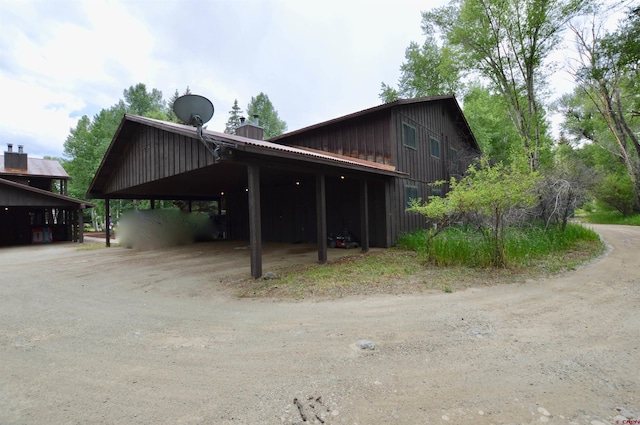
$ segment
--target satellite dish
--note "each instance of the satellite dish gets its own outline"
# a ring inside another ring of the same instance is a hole
[[[173,106],[173,111],[180,120],[186,123],[200,127],[211,119],[214,113],[214,106],[210,100],[202,96],[198,95],[188,94],[180,97],[175,100]]]

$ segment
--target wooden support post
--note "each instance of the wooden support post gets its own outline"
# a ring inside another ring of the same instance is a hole
[[[326,206],[326,191],[325,174],[316,174],[316,205],[317,227],[318,260],[319,263],[323,264],[327,264],[327,229]]]
[[[391,210],[392,201],[393,201],[394,203],[396,199],[392,200],[393,193],[393,186],[394,182],[391,180],[385,182],[384,191],[384,201],[385,223],[386,230],[385,233],[386,234],[385,241],[385,248],[390,248],[395,241],[397,237],[397,233],[395,227],[395,221],[392,215]]]
[[[150,209],[154,210],[155,208],[155,199],[151,199],[150,202]]]
[[[262,276],[262,251],[261,228],[260,195],[260,170],[257,165],[251,164],[247,166],[248,174],[248,195],[250,238],[251,260],[251,274],[253,278],[258,278]]]
[[[368,185],[367,180],[362,180],[360,187],[360,201],[361,223],[361,244],[362,252],[368,252],[370,247],[369,236],[369,225],[368,202]]]
[[[78,209],[77,212],[77,223],[78,221],[77,232],[77,240],[80,244],[84,242],[84,216],[83,214],[84,210],[82,209]]]
[[[110,247],[110,203],[109,198],[105,198],[105,225],[106,243],[106,247]]]
[[[72,211],[67,211],[65,212],[67,220],[65,224],[66,226],[68,238],[70,238],[71,241],[76,242],[78,241],[77,231],[77,227],[78,217],[77,210],[74,214]]]

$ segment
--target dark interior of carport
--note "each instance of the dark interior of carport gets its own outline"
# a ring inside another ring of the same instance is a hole
[[[322,158],[317,155],[293,155],[288,151],[282,152],[277,149],[242,145],[237,137],[224,143],[220,160],[207,159],[206,165],[158,179],[148,175],[143,184],[120,185],[116,190],[101,192],[99,176],[122,173],[126,167],[118,166],[109,155],[128,156],[140,139],[140,131],[119,131],[93,182],[88,195],[108,199],[194,200],[218,201],[225,218],[227,228],[226,239],[249,240],[251,247],[251,272],[253,277],[260,277],[262,273],[261,252],[263,242],[318,243],[318,262],[327,262],[327,234],[348,231],[366,252],[370,247],[389,247],[387,234],[388,188],[393,174],[355,164]],[[171,153],[176,146],[187,143],[194,150],[193,144],[206,145],[205,141],[156,129],[150,134],[155,134],[159,141],[143,137],[147,146],[160,143],[160,154],[151,155],[172,162]],[[116,138],[133,137],[128,141],[122,141],[119,153]],[[157,169],[172,168],[166,165],[155,164]]]

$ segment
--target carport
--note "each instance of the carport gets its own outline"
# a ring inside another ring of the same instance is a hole
[[[394,177],[404,176],[392,166],[311,149],[288,146],[256,139],[204,130],[199,137],[197,128],[133,115],[125,115],[90,186],[87,197],[106,199],[146,199],[155,200],[217,200],[227,214],[229,239],[249,239],[251,252],[251,275],[255,278],[262,276],[262,241],[297,242],[316,242],[318,247],[318,262],[327,262],[327,233],[347,229],[355,235],[364,252],[371,246],[387,247],[391,245],[386,229],[390,226],[391,183]],[[107,234],[106,245],[111,240]]]

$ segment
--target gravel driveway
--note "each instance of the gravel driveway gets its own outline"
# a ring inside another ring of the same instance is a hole
[[[518,284],[485,287],[450,293],[345,298],[340,300],[287,302],[274,300],[237,299],[220,281],[220,273],[234,268],[201,245],[140,253],[122,248],[79,250],[72,244],[0,249],[0,424],[293,424],[297,423],[352,424],[609,424],[640,423],[640,226],[593,226],[612,247],[607,255],[568,275]],[[376,348],[359,348],[360,339],[372,342]],[[288,261],[296,253],[264,261]]]

